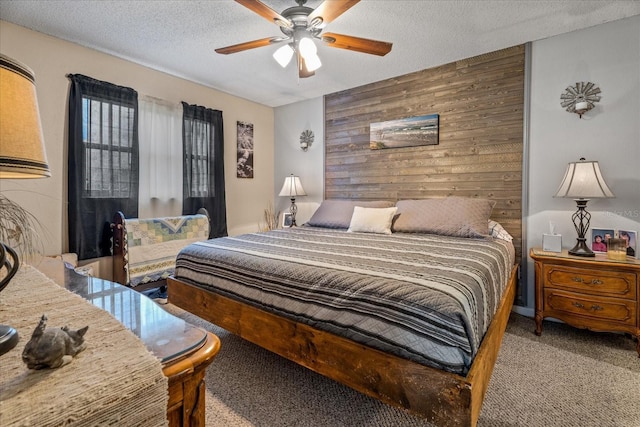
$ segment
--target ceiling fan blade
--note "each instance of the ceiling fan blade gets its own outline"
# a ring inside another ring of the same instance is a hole
[[[239,52],[251,49],[265,46],[285,40],[287,38],[279,37],[269,37],[265,38],[242,43],[221,48],[215,49],[216,52],[220,54],[230,54]]]
[[[301,54],[297,51],[297,59],[299,75],[299,78],[307,78],[312,76],[316,74],[314,71],[310,71],[308,70],[304,59]]]
[[[361,0],[326,0],[318,6],[313,12],[309,14],[308,19],[309,24],[312,26],[321,28],[338,17]],[[313,20],[317,20],[315,24]]]
[[[284,27],[292,28],[293,24],[286,18],[277,12],[258,0],[234,0],[238,3],[249,9],[271,22],[279,26]]]
[[[333,33],[323,33],[321,36],[322,40],[329,46],[344,49],[382,56],[386,55],[392,48],[392,43],[380,41]]]

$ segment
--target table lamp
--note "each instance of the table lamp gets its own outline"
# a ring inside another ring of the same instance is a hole
[[[296,226],[296,219],[297,207],[295,203],[295,198],[298,196],[307,196],[301,184],[300,178],[292,174],[288,177],[286,177],[282,188],[278,196],[286,197],[290,197],[291,201],[291,205],[289,210],[291,214],[291,222],[290,227]]]
[[[554,197],[573,198],[577,204],[577,210],[572,216],[572,220],[578,236],[576,245],[567,252],[571,255],[587,257],[591,257],[596,256],[587,245],[585,236],[590,224],[591,214],[586,210],[587,202],[592,198],[610,198],[615,197],[605,182],[601,172],[597,161],[586,161],[584,157],[579,160],[581,161],[569,163],[565,175],[561,184]]]
[[[18,179],[47,177],[51,176],[47,162],[36,95],[34,74],[30,68],[0,53],[0,179]],[[15,250],[0,241],[0,292],[4,289],[19,269],[19,259]],[[19,339],[17,331],[8,325],[0,325],[0,356],[15,347]],[[0,213],[0,225],[3,237],[10,233],[4,231],[11,225],[16,226],[19,219],[10,216],[14,210],[4,209]],[[17,209],[25,211],[13,204]]]

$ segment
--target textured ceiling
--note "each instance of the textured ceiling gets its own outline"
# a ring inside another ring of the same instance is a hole
[[[282,34],[278,27],[232,0],[177,1],[165,0],[108,1],[67,0],[47,1],[18,1],[0,0],[0,19],[107,53],[272,107],[289,104],[488,52],[640,14],[640,1],[542,0],[497,1],[493,0],[445,0],[441,1],[363,0],[326,26],[325,31],[392,42],[393,50],[384,58],[320,45],[318,51],[323,65],[312,78],[299,79],[293,62],[284,70],[270,57],[278,46],[268,46],[230,55],[221,55],[214,52],[215,48]],[[262,0],[265,4],[278,12],[295,5],[294,0]],[[309,0],[306,6],[316,8],[322,0]]]

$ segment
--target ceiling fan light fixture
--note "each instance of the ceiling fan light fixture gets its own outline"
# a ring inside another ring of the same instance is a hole
[[[314,76],[314,71],[322,66],[320,59],[317,54],[318,50],[314,39],[320,40],[326,45],[336,48],[376,55],[383,56],[391,51],[392,43],[334,33],[322,33],[325,26],[337,18],[361,0],[322,0],[316,9],[305,6],[308,0],[294,0],[298,5],[286,9],[279,13],[265,4],[260,0],[234,0],[238,3],[269,21],[278,25],[285,37],[269,37],[215,49],[218,54],[230,54],[284,42],[289,45],[279,48],[273,55],[275,60],[285,69],[295,53],[299,79]]]
[[[285,68],[289,63],[294,53],[294,49],[289,45],[291,44],[286,44],[275,51],[273,55],[274,59],[278,62],[281,67]]]
[[[298,46],[300,50],[300,54],[307,60],[309,58],[317,54],[317,48],[313,40],[309,37],[304,37],[299,40]]]
[[[307,70],[311,72],[312,72],[320,68],[322,65],[321,61],[318,55],[314,53],[314,54],[304,57]]]

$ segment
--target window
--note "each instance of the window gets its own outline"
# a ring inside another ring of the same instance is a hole
[[[212,124],[204,121],[193,118],[185,118],[184,124],[185,140],[185,148],[186,185],[186,189],[188,197],[204,197],[215,196],[209,193],[214,191],[209,185],[211,151],[210,150],[210,144],[212,132]]]
[[[111,247],[109,226],[115,213],[120,210],[128,217],[138,217],[138,141],[137,118],[137,91],[77,74],[68,76],[71,81],[69,97],[68,206],[69,250],[78,254],[80,260],[110,255]]]
[[[139,193],[139,218],[148,218],[181,215],[182,211],[183,188],[182,183],[183,178],[182,126],[182,104],[170,102],[145,95],[140,95],[138,115],[140,172]]]
[[[83,173],[83,195],[88,198],[129,198],[131,189],[132,169],[133,127],[135,123],[135,109],[112,102],[99,99],[95,97],[82,96],[82,132],[85,155]]]
[[[183,102],[183,214],[195,213],[199,209],[203,207],[209,212],[211,223],[210,237],[219,237],[227,235],[224,178],[224,145],[222,112]]]
[[[224,147],[222,117],[221,111],[181,103],[183,108],[151,97],[142,97],[140,112],[136,90],[76,74],[67,76],[72,81],[69,96],[68,207],[69,251],[77,253],[80,260],[111,255],[111,222],[114,214],[120,210],[127,218],[139,218],[139,211],[148,217],[179,215],[179,202],[182,202],[182,214],[193,214],[203,207],[208,210],[211,220],[211,237],[227,236],[224,178]],[[139,136],[144,139],[144,148],[139,148]],[[145,156],[141,163],[139,153]]]

